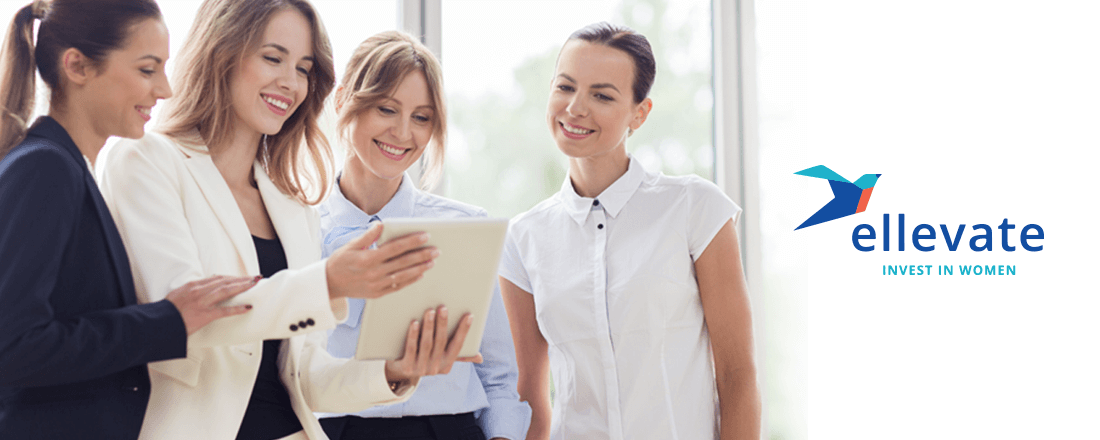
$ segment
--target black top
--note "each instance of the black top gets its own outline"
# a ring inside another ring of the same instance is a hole
[[[259,372],[247,409],[237,436],[237,440],[271,440],[281,438],[302,430],[302,426],[292,408],[289,395],[283,383],[280,379],[277,359],[282,340],[264,340],[262,356]],[[288,267],[285,253],[278,238],[269,240],[253,236],[261,273],[267,279],[277,272]]]
[[[48,116],[40,118],[30,129],[25,139],[0,160],[0,387],[0,437],[7,440],[79,438],[92,440],[137,438],[150,396],[150,381],[146,363],[186,356],[187,331],[178,311],[168,300],[138,305],[126,252],[118,230],[78,147],[58,122]]]

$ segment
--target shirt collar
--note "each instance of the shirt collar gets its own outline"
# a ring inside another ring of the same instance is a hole
[[[342,173],[336,177],[336,184],[331,196],[333,200],[329,207],[333,216],[350,220],[350,224],[366,225],[367,223],[381,219],[393,218],[412,217],[414,212],[416,193],[418,191],[407,173],[403,175],[401,183],[397,191],[387,204],[374,216],[366,213],[353,203],[349,201],[343,193],[339,183]]]
[[[616,217],[636,191],[648,173],[632,155],[628,155],[629,162],[627,171],[595,198],[582,197],[577,194],[568,175],[565,180],[559,193],[559,198],[570,217],[579,224],[583,224],[592,209],[594,200],[598,200],[603,208],[612,218]]]

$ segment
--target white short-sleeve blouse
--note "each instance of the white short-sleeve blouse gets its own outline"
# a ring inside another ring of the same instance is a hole
[[[671,177],[645,171],[632,156],[628,171],[596,198],[577,196],[567,176],[560,192],[511,220],[499,274],[534,296],[538,326],[548,345],[555,392],[551,439],[601,438],[614,439],[717,439],[717,397],[711,349],[693,265],[726,221],[737,220],[741,210],[714,184],[696,176]]]

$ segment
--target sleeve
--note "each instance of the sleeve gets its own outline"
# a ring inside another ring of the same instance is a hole
[[[69,251],[69,243],[86,191],[83,172],[63,152],[38,149],[9,159],[0,169],[0,226],[0,381],[0,387],[25,387],[57,385],[102,377],[137,365],[186,356],[186,332],[176,308],[166,301],[143,305],[96,311],[63,319],[56,318],[50,301],[60,272],[63,254]]]
[[[697,260],[706,249],[711,241],[728,220],[732,220],[736,223],[742,210],[712,182],[697,177],[690,180],[687,186],[688,196],[686,200],[690,200],[688,233],[689,249],[692,259]]]
[[[182,180],[191,179],[173,146],[151,144],[164,141],[148,135],[139,141],[121,140],[108,154],[100,181],[107,203],[113,213],[129,253],[139,300],[149,302],[164,299],[169,292],[189,282],[215,275],[247,275],[243,273],[207,273],[202,263],[198,242],[192,234],[193,228],[182,198],[186,190]],[[299,269],[288,269],[260,282],[228,302],[232,304],[250,304],[254,307],[246,314],[219,319],[188,337],[188,346],[197,348],[240,344],[270,339],[283,339],[302,334],[290,326],[307,318],[315,320],[309,331],[333,328],[345,300],[329,301],[324,261],[319,261]],[[193,213],[200,221],[211,221],[210,227],[217,227],[213,220],[201,219],[202,213]],[[219,251],[235,252],[231,247]]]
[[[531,410],[528,403],[520,401],[517,389],[518,371],[513,342],[508,320],[498,287],[494,285],[494,291],[480,348],[483,359],[482,364],[475,364],[474,368],[480,379],[488,401],[489,406],[477,412],[477,421],[487,438],[506,438],[512,440],[524,440],[531,418]]]
[[[498,271],[499,276],[503,277],[525,291],[529,293],[533,292],[527,271],[524,265],[518,244],[518,228],[517,219],[513,219],[509,224],[502,252],[501,259]]]
[[[411,398],[420,380],[404,385],[395,392],[391,391],[385,375],[385,360],[361,360],[335,358],[327,352],[327,332],[314,332],[307,335],[301,358],[301,371],[306,376],[300,381],[304,398],[312,411],[334,413],[357,413],[374,406],[399,403],[404,402]]]

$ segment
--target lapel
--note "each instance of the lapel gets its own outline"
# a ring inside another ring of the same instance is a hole
[[[294,269],[303,267],[319,259],[319,245],[310,241],[308,233],[319,235],[321,231],[310,231],[309,212],[299,201],[281,192],[274,184],[258,162],[254,164],[254,175],[265,206],[286,255],[288,268]],[[317,247],[316,251],[310,247]]]
[[[204,151],[197,153],[193,150],[184,150],[184,154],[189,157],[185,160],[185,165],[193,177],[222,227],[226,232],[234,246],[247,274],[260,274],[259,265],[250,231],[231,191],[208,153]]]
[[[81,169],[87,194],[92,198],[95,211],[101,226],[118,283],[122,291],[124,304],[129,305],[137,304],[135,290],[130,266],[125,248],[112,216],[103,199],[96,182],[89,169],[87,161],[64,128],[55,120],[48,116],[43,116],[38,119],[28,132],[28,136],[35,136],[48,139],[66,150]]]

